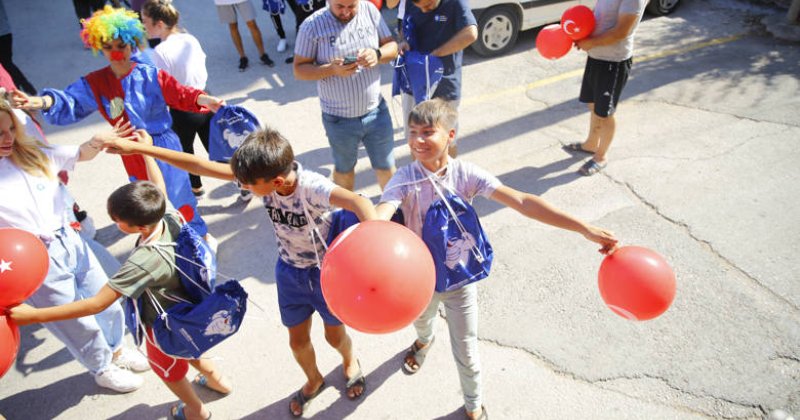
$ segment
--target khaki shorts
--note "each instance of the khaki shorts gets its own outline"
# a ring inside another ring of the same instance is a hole
[[[237,15],[241,16],[244,21],[247,22],[254,20],[256,12],[250,0],[245,0],[239,3],[228,5],[216,5],[218,13],[221,22],[225,24],[233,24],[237,23]]]

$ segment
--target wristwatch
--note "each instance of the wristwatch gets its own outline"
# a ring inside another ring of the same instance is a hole
[[[378,48],[374,48],[378,60],[379,62],[382,56],[381,50]]]

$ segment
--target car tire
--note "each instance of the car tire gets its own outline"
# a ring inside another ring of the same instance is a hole
[[[478,23],[478,38],[472,45],[472,49],[478,54],[485,57],[497,56],[503,54],[511,49],[515,45],[519,32],[520,20],[515,11],[507,7],[495,7],[487,10],[481,14]]]
[[[646,8],[649,13],[656,16],[661,16],[669,14],[676,10],[680,3],[680,0],[650,0]]]

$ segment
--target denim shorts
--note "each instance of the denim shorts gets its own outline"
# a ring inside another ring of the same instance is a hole
[[[343,173],[353,172],[358,156],[358,147],[360,142],[364,144],[373,169],[386,170],[394,168],[395,162],[393,152],[394,145],[392,121],[385,100],[381,98],[379,105],[373,110],[360,117],[346,118],[323,113],[322,117],[323,123],[331,148],[336,172]]]
[[[286,327],[292,327],[300,324],[309,318],[315,310],[319,313],[326,325],[337,326],[342,324],[329,310],[322,293],[320,281],[320,271],[318,267],[298,268],[278,259],[275,270],[280,314],[282,322]]]

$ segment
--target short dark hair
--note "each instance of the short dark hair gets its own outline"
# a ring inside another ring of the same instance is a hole
[[[438,98],[436,99],[428,100],[420,103],[413,108],[408,118],[408,123],[418,124],[422,125],[439,126],[447,130],[455,128],[458,116],[456,109],[446,101]]]
[[[159,222],[164,216],[166,209],[166,199],[160,189],[153,183],[149,181],[135,181],[119,188],[110,195],[107,201],[107,211],[112,220],[116,222],[123,222],[133,226],[152,226]]]
[[[282,175],[288,175],[293,168],[294,154],[291,145],[278,131],[270,128],[266,128],[251,133],[233,155],[230,161],[231,170],[238,181],[244,184],[254,184],[259,178],[268,181]]]

